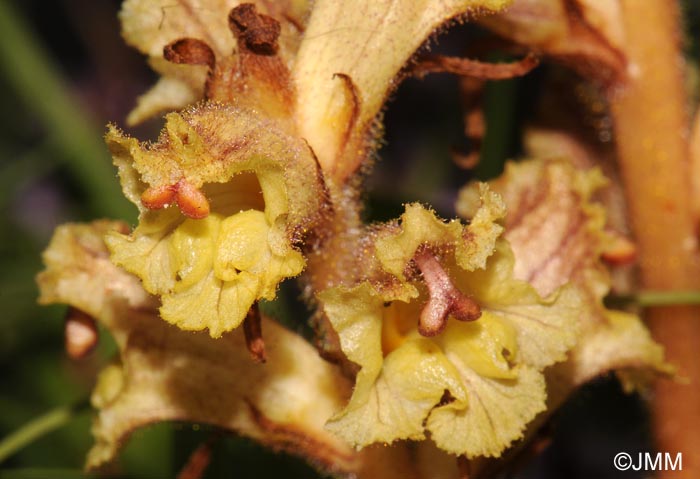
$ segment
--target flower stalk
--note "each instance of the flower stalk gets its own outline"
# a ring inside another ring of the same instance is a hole
[[[682,75],[679,46],[679,15],[677,2],[622,0],[630,74],[626,85],[610,95],[619,158],[634,231],[639,249],[639,263],[642,287],[658,290],[697,289],[700,284],[697,243],[692,212],[689,160],[687,101]],[[700,347],[700,308],[696,306],[666,306],[649,308],[647,317],[655,338],[665,346],[669,361],[679,367],[679,375],[690,380],[682,383],[660,379],[656,385],[654,408],[654,425],[657,448],[662,451],[682,451],[685,456],[683,472],[663,473],[658,477],[698,477],[700,469],[700,364],[697,360],[697,352]]]

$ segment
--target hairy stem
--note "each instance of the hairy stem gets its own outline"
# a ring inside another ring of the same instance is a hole
[[[691,145],[691,167],[692,189],[692,197],[694,213],[694,218],[697,230],[700,231],[700,112],[695,113],[694,123],[690,145]]]
[[[621,0],[627,38],[625,43],[630,64],[629,80],[622,90],[611,93],[611,105],[616,129],[618,153],[630,209],[633,229],[639,246],[642,287],[658,290],[689,290],[698,288],[700,281],[695,233],[691,208],[691,196],[688,136],[687,103],[681,69],[682,59],[678,46],[678,4],[666,0]],[[647,317],[656,339],[666,346],[668,360],[678,366],[680,376],[691,380],[688,384],[663,380],[657,382],[654,409],[654,426],[658,450],[668,452],[682,452],[684,456],[683,472],[662,472],[658,478],[700,478],[700,365],[696,356],[700,346],[700,307],[663,306],[649,309]]]

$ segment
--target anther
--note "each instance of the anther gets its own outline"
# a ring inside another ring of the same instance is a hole
[[[205,195],[198,189],[183,179],[177,183],[176,201],[183,215],[195,219],[201,219],[208,216],[210,212],[210,205]]]
[[[166,186],[150,187],[143,192],[141,196],[141,201],[144,207],[151,209],[161,209],[168,206],[174,201],[177,193],[177,188],[173,185],[164,185]]]

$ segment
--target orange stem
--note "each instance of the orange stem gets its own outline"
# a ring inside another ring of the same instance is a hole
[[[627,38],[625,44],[629,62],[629,78],[623,89],[610,93],[611,107],[615,123],[618,154],[630,209],[632,224],[639,248],[641,280],[643,287],[656,290],[697,289],[700,284],[696,235],[692,212],[687,107],[678,37],[679,12],[677,3],[666,0],[621,0]],[[689,382],[661,380],[656,384],[654,408],[654,427],[658,451],[683,454],[683,471],[661,472],[658,478],[700,478],[700,362],[696,359],[700,346],[700,307],[656,307],[648,310],[648,321],[657,340],[666,346],[667,359],[678,367],[679,378],[688,378]]]

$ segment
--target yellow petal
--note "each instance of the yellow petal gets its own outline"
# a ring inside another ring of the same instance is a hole
[[[387,356],[384,360],[381,374],[371,386],[371,391],[366,400],[360,404],[356,400],[328,422],[327,428],[342,438],[359,446],[365,446],[376,442],[389,443],[401,439],[411,439],[416,440],[424,438],[424,421],[428,414],[439,401],[447,390],[463,399],[465,395],[463,387],[459,381],[453,367],[446,359],[440,350],[432,341],[422,338],[408,341]],[[355,389],[366,388],[366,384],[358,382]]]
[[[46,269],[36,277],[40,290],[39,302],[44,305],[64,301],[66,297],[71,299],[71,305],[96,318],[103,309],[107,296],[118,296],[126,299],[129,304],[135,307],[147,304],[154,304],[153,299],[143,290],[138,279],[115,267],[109,259],[109,253],[103,242],[103,235],[117,231],[126,232],[129,228],[124,222],[102,220],[87,224],[65,224],[57,228],[48,247],[42,256]]]
[[[474,288],[485,287],[481,295],[493,303],[510,295],[511,306],[490,308],[489,312],[501,311],[518,332],[521,355],[533,363],[543,365],[541,352],[548,351],[554,355],[564,352],[558,341],[568,341],[572,332],[562,320],[576,315],[578,326],[577,341],[565,360],[545,370],[548,384],[548,405],[551,412],[566,399],[574,388],[600,375],[615,371],[631,384],[638,379],[672,371],[663,361],[663,349],[655,343],[640,319],[632,314],[604,309],[602,299],[610,287],[610,279],[599,255],[609,247],[612,237],[603,231],[606,223],[605,211],[601,205],[592,201],[593,194],[606,182],[598,170],[578,171],[566,160],[531,160],[507,165],[504,175],[490,183],[491,187],[503,196],[508,209],[505,234],[515,253],[514,266],[512,255],[495,254],[489,261],[500,261],[503,281],[493,280],[502,287],[493,288],[476,274],[464,279]],[[532,295],[534,290],[523,282],[508,281],[508,270],[513,270],[516,278],[528,280],[541,294],[550,294],[545,303],[553,299],[550,293],[560,288],[556,302],[570,310],[557,317],[536,304],[524,308],[516,305]],[[477,185],[471,185],[461,191],[457,207],[460,214],[467,215],[477,208]]]
[[[574,287],[563,287],[548,297],[543,299],[529,283],[513,278],[513,255],[506,241],[499,241],[496,246],[496,253],[490,257],[484,270],[477,270],[468,274],[457,271],[454,276],[456,284],[461,291],[469,292],[484,311],[497,316],[513,328],[517,337],[518,349],[517,360],[540,369],[564,359],[567,351],[575,345],[580,326],[579,320],[583,310],[583,304],[580,292]]]
[[[269,227],[262,212],[255,210],[248,210],[227,218],[222,224],[221,231],[217,246],[217,255],[214,269],[217,277],[226,281],[230,281],[236,278],[241,270],[249,270],[264,259],[267,249],[264,242],[260,241],[261,237],[266,239]]]
[[[177,279],[174,290],[181,291],[186,289],[203,279],[211,270],[213,266],[216,241],[219,235],[221,220],[220,216],[213,214],[202,220],[186,219],[170,236],[168,242],[168,255]]]
[[[571,380],[578,386],[596,377],[613,370],[625,371],[635,369],[668,373],[674,371],[664,360],[664,349],[652,339],[651,334],[637,316],[624,312],[610,310],[606,312],[605,322],[595,327],[588,329],[578,347],[573,350],[571,361],[561,367],[568,368]]]
[[[460,362],[459,356],[451,355],[448,351],[448,358],[459,372],[460,378],[467,387],[468,403],[466,407],[457,402],[451,403],[434,409],[428,418],[426,426],[438,447],[448,452],[473,458],[478,456],[499,457],[504,449],[514,441],[522,437],[525,427],[537,414],[545,409],[546,392],[544,378],[541,372],[526,366],[518,367],[516,379],[493,379],[481,376]]]
[[[388,228],[379,232],[375,244],[376,255],[383,269],[401,280],[405,279],[404,270],[415,255],[419,247],[423,245],[431,246],[437,251],[452,251],[457,262],[461,268],[471,271],[477,268],[483,268],[487,259],[494,251],[496,240],[504,229],[496,222],[504,216],[505,210],[501,199],[484,185],[480,190],[479,205],[469,225],[465,226],[457,220],[443,222],[430,210],[418,204],[407,204],[404,212],[400,219],[400,229]]]
[[[368,400],[371,387],[382,367],[382,352],[381,345],[382,323],[382,307],[384,301],[372,286],[365,282],[353,288],[334,288],[323,292],[318,295],[325,313],[339,337],[342,349],[349,360],[361,367],[357,375],[355,391],[348,408],[353,408],[364,403]]]
[[[468,322],[451,321],[442,336],[435,341],[446,350],[453,351],[460,357],[463,364],[482,376],[491,378],[504,379],[512,379],[516,377],[516,372],[512,367],[511,363],[516,361],[518,349],[515,329],[490,311],[484,311],[478,321]]]

